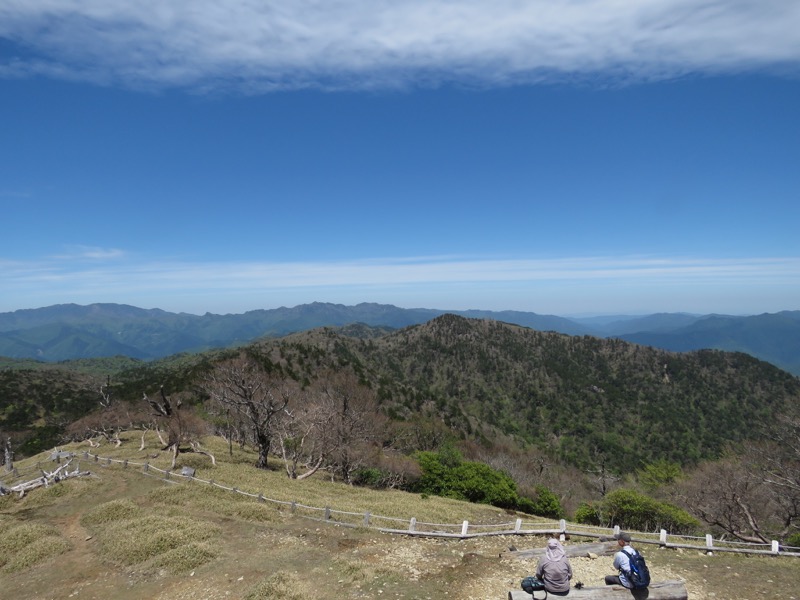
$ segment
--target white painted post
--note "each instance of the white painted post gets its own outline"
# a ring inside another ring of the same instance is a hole
[[[369,527],[370,521],[370,511],[369,513],[368,511],[364,513],[364,517],[363,526],[365,527]]]
[[[516,521],[514,531],[515,533],[520,531],[522,523],[522,519],[518,518]]]
[[[413,517],[410,519],[409,528],[409,532],[414,532],[416,527],[416,521],[417,521],[415,517]]]
[[[781,551],[780,550],[779,542],[775,540],[772,540],[771,544],[773,553],[777,554]]]
[[[613,534],[615,537],[619,535],[620,531],[620,529],[619,525],[615,525],[613,530]]]
[[[707,555],[713,555],[713,538],[711,534],[706,534],[706,546],[707,550],[706,551]]]
[[[462,528],[461,535],[466,537],[468,529],[468,525],[469,525],[467,520],[464,520],[462,524]]]
[[[559,541],[563,542],[566,541],[566,520],[562,518],[559,522],[560,533],[559,537]]]
[[[661,529],[660,532],[660,538],[659,542],[661,547],[665,547],[667,544],[667,533],[665,529]]]

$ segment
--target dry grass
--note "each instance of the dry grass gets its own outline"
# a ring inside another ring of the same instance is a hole
[[[213,523],[186,516],[160,514],[145,510],[129,499],[120,499],[101,504],[85,513],[80,522],[97,537],[101,545],[103,558],[120,565],[129,566],[147,563],[151,566],[161,568],[171,573],[186,572],[215,558],[217,554],[206,542],[220,533],[220,528]]]
[[[313,597],[317,590],[312,590],[310,585],[295,574],[283,572],[278,572],[265,579],[257,584],[244,595],[243,600],[306,600]]]
[[[156,490],[148,494],[147,499],[155,505],[162,505],[166,507],[181,507],[181,510],[190,509],[194,511],[239,518],[246,521],[267,522],[279,519],[280,515],[273,505],[260,503],[249,497],[218,488],[194,482],[183,485],[169,487]]]
[[[145,597],[175,600],[271,599],[290,600],[320,596],[348,600],[363,600],[379,598],[433,600],[458,596],[463,600],[497,600],[519,586],[519,580],[535,568],[534,562],[500,557],[508,547],[529,548],[543,545],[545,539],[508,536],[466,540],[424,539],[384,534],[362,528],[342,528],[301,518],[285,509],[196,481],[177,484],[165,483],[162,475],[146,476],[138,466],[107,465],[82,460],[81,469],[91,469],[97,477],[67,480],[50,489],[38,489],[23,497],[0,497],[0,566],[3,594],[16,599],[67,598],[134,600]],[[236,448],[231,458],[223,441],[206,440],[220,464],[214,468],[203,455],[181,455],[181,463],[196,467],[199,477],[270,497],[337,509],[446,523],[508,521],[514,518],[494,508],[397,492],[381,492],[334,484],[321,478],[298,482],[288,480],[280,470],[266,472],[253,470],[254,454]],[[656,577],[685,579],[691,600],[776,598],[799,600],[800,560],[718,554],[710,558],[698,552],[659,551],[646,546],[647,558]],[[170,465],[171,456],[151,457],[154,447],[138,453],[139,437],[133,437],[119,449],[103,445],[100,455],[140,461],[163,468]],[[611,573],[611,557],[574,560],[573,568],[586,585],[601,585],[603,574]],[[70,566],[57,569],[43,549],[60,552],[57,564]]]
[[[254,451],[234,446],[231,456],[227,443],[219,437],[210,437],[203,440],[203,447],[213,453],[217,459],[217,466],[212,466],[210,459],[204,455],[189,453],[179,455],[175,471],[179,473],[182,466],[194,467],[198,479],[238,489],[253,495],[262,494],[266,498],[285,503],[297,502],[303,505],[356,513],[370,512],[371,514],[403,519],[414,517],[420,522],[458,524],[464,520],[484,524],[513,522],[515,517],[491,506],[471,504],[444,498],[433,497],[423,498],[419,495],[400,491],[375,490],[332,483],[324,473],[302,481],[292,480],[287,477],[280,462],[273,460],[269,471],[253,469],[257,456]],[[122,434],[122,439],[128,441],[118,448],[108,445],[90,451],[103,457],[141,463],[164,470],[169,469],[172,459],[171,453],[155,451],[157,440],[153,433],[149,447],[143,452],[138,452],[139,436],[132,434]],[[81,460],[81,468],[100,469],[122,469],[116,462],[106,468],[103,461],[96,462]],[[130,465],[126,468],[142,470],[142,467]],[[162,476],[151,469],[151,475]],[[207,485],[197,480],[197,486]],[[273,510],[281,505],[272,504]],[[172,476],[172,480],[181,480],[176,476]],[[360,521],[360,515],[353,520]],[[317,513],[312,516],[323,516]]]
[[[42,524],[18,522],[14,519],[6,518],[0,520],[0,570],[9,573],[25,570],[46,560],[64,553],[70,550],[71,546],[56,527]]]

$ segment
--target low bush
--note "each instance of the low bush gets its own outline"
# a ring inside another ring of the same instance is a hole
[[[700,523],[686,511],[668,503],[661,502],[633,490],[625,489],[618,489],[606,495],[601,501],[582,504],[575,513],[575,520],[579,523],[608,527],[618,526],[641,531],[657,531],[662,528],[673,534],[691,534],[699,529]]]
[[[545,486],[536,486],[533,490],[532,497],[524,497],[518,493],[515,481],[506,473],[483,463],[460,460],[451,450],[444,455],[434,452],[420,452],[416,454],[422,474],[411,489],[416,492],[495,506],[553,518],[562,518],[564,513],[558,498]]]
[[[565,513],[560,501],[556,495],[546,487],[542,485],[537,485],[525,496],[521,497],[517,507],[520,510],[531,514],[556,519],[561,519],[565,517]]]

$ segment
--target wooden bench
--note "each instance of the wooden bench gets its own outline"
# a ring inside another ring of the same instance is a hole
[[[595,587],[571,588],[569,594],[563,598],[570,599],[611,600],[631,599],[640,600],[688,600],[688,593],[683,582],[679,581],[652,582],[648,588],[639,590],[631,590],[618,585]],[[508,600],[532,600],[532,596],[522,590],[508,592]],[[544,598],[544,592],[537,592],[533,598]],[[548,595],[548,600],[562,598],[562,596]]]

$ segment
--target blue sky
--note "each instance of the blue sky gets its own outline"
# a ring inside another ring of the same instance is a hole
[[[674,312],[750,314],[800,308],[800,3],[779,0],[620,0],[360,1],[275,0],[269,3],[236,1],[4,0],[0,13],[0,312],[63,303],[115,302],[194,313],[233,313],[313,302],[379,302],[405,307],[511,310],[564,315]]]

